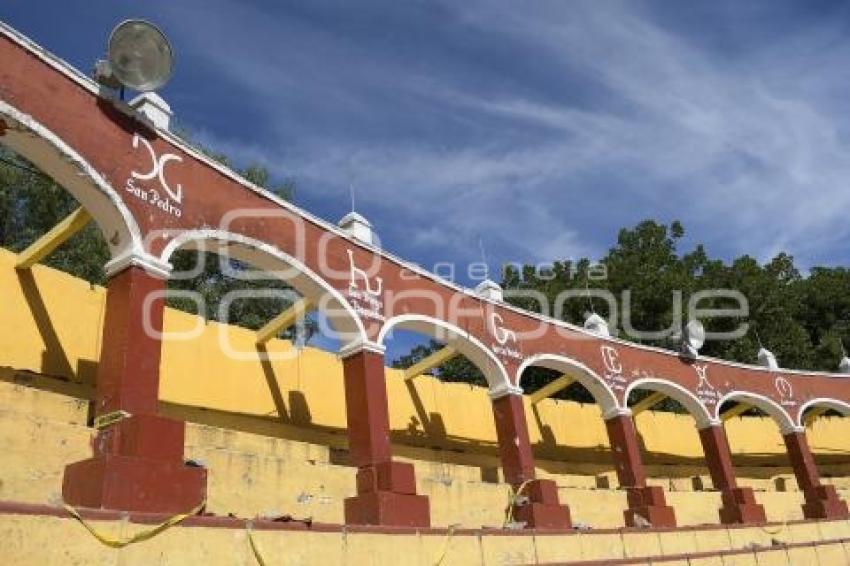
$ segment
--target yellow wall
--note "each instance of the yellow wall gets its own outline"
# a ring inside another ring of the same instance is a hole
[[[343,523],[343,500],[355,494],[354,470],[346,463],[345,411],[341,367],[335,355],[309,348],[288,360],[268,364],[230,359],[222,353],[218,340],[222,330],[235,348],[253,352],[253,332],[211,323],[192,341],[167,341],[162,355],[161,412],[187,420],[186,457],[201,460],[209,470],[208,511],[221,515],[233,513],[240,517],[284,513],[330,523]],[[90,456],[91,430],[85,423],[99,346],[105,291],[45,267],[35,267],[31,274],[18,274],[12,269],[13,255],[0,250],[0,455],[0,500],[39,503],[59,501],[64,466]],[[399,371],[386,370],[395,454],[416,467],[417,491],[430,497],[432,525],[500,526],[508,492],[500,477],[490,402],[484,389],[463,384],[443,384],[427,376],[407,384]],[[526,408],[540,476],[556,479],[561,501],[569,504],[574,522],[598,528],[621,527],[626,495],[616,488],[604,426],[596,406],[549,400]],[[531,556],[556,560],[673,552],[677,549],[740,547],[765,535],[763,530],[686,532],[625,540],[623,534],[566,537],[469,537],[457,541],[456,563],[468,563],[469,555],[484,563],[528,562]],[[698,438],[691,417],[647,411],[636,418],[653,484],[663,486],[682,526],[717,523],[718,492],[695,489],[694,476],[710,487]],[[796,490],[777,429],[769,419],[738,417],[727,424],[741,484],[753,486],[771,521],[801,519],[802,494]],[[20,527],[44,537],[61,536],[83,557],[122,561],[167,551],[172,558],[186,543],[178,532],[122,553],[101,554],[78,526],[49,519],[11,519],[0,516],[0,545],[6,549]],[[846,463],[850,440],[848,419],[819,419],[810,432],[810,442],[818,457],[821,470],[841,477],[832,478],[841,496],[850,499],[850,467]],[[339,540],[330,535],[315,535],[289,547],[288,556],[308,557],[333,543],[335,551],[358,563],[373,557],[373,549],[395,547],[384,540],[378,545],[366,535]],[[400,549],[416,548],[425,564],[442,548],[443,540],[397,540]],[[241,544],[238,531],[202,535],[218,549],[214,556],[231,556],[228,544]],[[196,318],[170,309],[166,315],[166,330],[175,331],[195,326]],[[827,537],[784,526],[773,538],[811,540]],[[272,558],[289,535],[261,535]],[[293,352],[287,342],[275,341],[268,346],[272,352]],[[27,541],[13,548],[15,553],[33,552]],[[787,479],[787,491],[777,490],[777,480]],[[241,545],[232,552],[250,559]]]
[[[207,510],[219,515],[234,514],[241,517],[283,513],[329,523],[343,523],[343,500],[355,494],[354,468],[338,463],[333,447],[278,437],[272,427],[257,434],[234,430],[230,422],[214,416],[223,427],[191,423],[187,426],[185,456],[203,462],[209,471]],[[88,404],[64,391],[44,391],[63,388],[52,378],[0,369],[0,501],[40,503],[60,501],[63,467],[90,456],[92,429],[86,426]],[[417,491],[430,498],[432,525],[460,524],[466,527],[501,526],[508,488],[481,473],[480,456],[466,455],[472,464],[453,463],[440,458],[441,452],[421,449],[405,458],[416,467]],[[598,528],[621,527],[626,500],[623,490],[597,488],[592,477],[568,466],[558,474],[548,474],[558,483],[560,500],[570,505],[574,522]],[[719,493],[712,491],[694,491],[689,481],[658,478],[652,480],[666,488],[668,502],[675,507],[679,525],[716,524]],[[756,495],[772,521],[801,519],[802,494],[796,490],[777,492],[765,483]],[[850,477],[835,479],[841,497],[850,496]],[[179,409],[168,405],[167,411]]]
[[[341,447],[345,445],[345,411],[341,366],[335,355],[308,347],[297,354],[286,341],[274,340],[267,345],[271,354],[290,354],[289,359],[263,364],[255,358],[240,361],[224,354],[219,341],[223,335],[233,348],[248,355],[256,352],[253,331],[208,322],[198,337],[188,341],[166,340],[163,351],[160,394],[166,412],[208,422]],[[100,343],[100,328],[104,313],[105,291],[60,272],[37,265],[31,272],[17,273],[13,268],[14,254],[0,249],[0,366],[63,377],[87,385],[92,384]],[[444,384],[425,375],[408,384],[398,370],[386,369],[393,440],[401,456],[496,467],[495,432],[490,402],[484,389],[463,384]],[[597,407],[547,399],[533,408],[527,405],[530,432],[543,476],[549,473],[611,474],[605,429]],[[691,417],[648,411],[636,418],[652,474],[668,477],[685,477],[706,473],[701,467],[702,451]],[[749,456],[735,461],[757,480],[769,481],[786,462],[784,447],[773,421],[760,418],[735,418],[727,424],[733,451]],[[845,461],[850,449],[850,419],[820,419],[810,431],[810,442],[823,465]],[[196,317],[168,309],[165,318],[166,332],[180,332],[198,326]]]
[[[839,539],[850,535],[850,524],[841,521],[829,526],[830,532],[827,537],[814,524],[805,545],[771,547],[771,537],[757,527],[700,531],[597,533],[590,532],[533,536],[503,533],[496,534],[458,533],[449,538],[444,533],[408,533],[391,535],[362,532],[306,532],[279,530],[253,530],[254,544],[266,564],[294,565],[380,565],[395,563],[417,566],[445,565],[497,565],[568,562],[586,560],[605,560],[707,552],[709,556],[658,563],[693,565],[792,565],[833,566],[846,563],[849,545]],[[257,564],[245,529],[176,526],[149,540],[120,549],[109,548],[99,543],[77,523],[70,519],[0,513],[0,532],[5,560],[11,564],[35,563],[48,565],[83,564],[123,565],[146,564],[169,564],[242,565]],[[151,526],[120,520],[97,520],[91,522],[94,529],[118,540],[146,530]],[[749,546],[750,552],[721,555],[720,551],[741,550]]]

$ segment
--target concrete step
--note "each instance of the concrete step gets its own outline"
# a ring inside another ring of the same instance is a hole
[[[749,549],[739,549],[717,552],[690,552],[636,557],[618,560],[617,564],[624,566],[631,565],[699,566],[724,566],[728,565],[743,566],[834,566],[850,563],[850,540],[846,539],[837,540],[773,545],[769,544]],[[606,566],[611,564],[610,559],[594,560],[543,562],[537,562],[544,566],[548,564],[564,566]]]
[[[34,374],[13,371],[9,368],[0,368],[0,409],[17,413],[65,423],[85,425],[88,413],[88,401],[64,394],[36,388],[21,382],[36,381],[46,381],[57,382]],[[79,389],[79,386],[67,385],[72,389]]]
[[[90,428],[77,424],[67,423],[12,411],[0,408],[0,454],[10,450],[24,450],[49,454],[66,460],[90,453],[90,441],[93,432]]]
[[[345,528],[303,529],[299,525],[256,523],[252,536],[258,552],[267,564],[431,565],[580,564],[599,566],[612,563],[623,564],[735,565],[830,566],[849,563],[850,521],[834,521],[778,526],[737,528],[709,527],[689,530],[655,531],[625,530],[530,534],[519,531],[460,530],[450,534],[444,530],[400,530],[391,532]],[[196,517],[190,524],[178,525],[148,540],[117,551],[99,543],[75,521],[45,507],[0,511],[0,541],[3,545],[4,563],[91,564],[129,565],[202,563],[208,566],[256,563],[244,521]],[[87,519],[95,530],[122,539],[151,527],[153,520],[129,519],[116,514]]]

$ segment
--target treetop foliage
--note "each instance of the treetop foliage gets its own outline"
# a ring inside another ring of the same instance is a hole
[[[620,230],[616,243],[597,263],[588,258],[554,261],[550,271],[542,271],[533,265],[506,266],[501,283],[505,290],[515,289],[534,290],[546,296],[549,306],[563,290],[605,289],[618,298],[618,326],[610,329],[625,339],[636,341],[623,332],[623,292],[630,293],[629,321],[632,327],[641,330],[660,330],[670,327],[674,320],[674,293],[681,290],[684,320],[690,297],[699,290],[728,289],[740,291],[748,300],[749,314],[744,318],[707,318],[702,321],[708,331],[731,331],[741,323],[749,324],[749,332],[735,340],[707,341],[700,354],[746,363],[755,363],[760,341],[775,354],[784,367],[835,372],[850,334],[850,270],[844,267],[816,266],[804,277],[789,254],[781,253],[763,264],[747,254],[729,261],[711,257],[701,243],[685,253],[679,248],[686,229],[677,220],[667,225],[647,219],[633,227]],[[607,318],[611,314],[605,300],[568,300],[560,318],[581,326],[590,309]],[[484,383],[482,374],[465,359],[456,359],[437,370],[440,379]],[[557,375],[551,371],[531,367],[523,378],[523,385],[527,393],[536,390]],[[396,367],[408,367],[442,345],[432,342],[395,361]],[[586,390],[575,384],[558,396],[586,402],[593,401]],[[527,310],[541,312],[540,302],[532,299],[506,297],[507,301]],[[731,308],[737,305],[721,298],[701,300],[699,308]],[[642,342],[662,348],[677,349],[679,345],[667,338]]]

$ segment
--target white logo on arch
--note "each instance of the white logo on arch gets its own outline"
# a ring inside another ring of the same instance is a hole
[[[512,360],[515,361],[521,361],[523,356],[518,347],[518,340],[516,332],[505,327],[503,318],[498,312],[490,312],[487,318],[490,333],[495,340],[491,345],[493,352],[504,361]],[[509,341],[513,345],[508,345]]]
[[[350,276],[347,297],[357,313],[366,319],[384,321],[382,296],[383,288],[383,278],[378,276],[374,277],[376,284],[373,288],[369,274],[355,263],[353,251],[348,248],[347,253],[349,258]],[[363,290],[359,287],[363,284]]]
[[[490,316],[490,321],[491,331],[496,341],[503,346],[509,341],[511,341],[516,344],[517,342],[517,337],[515,332],[504,327],[504,321],[500,314],[493,312]]]
[[[166,163],[173,161],[181,162],[184,160],[180,156],[168,153],[161,155],[158,159],[152,146],[147,140],[136,133],[133,137],[132,145],[134,149],[138,149],[140,143],[146,148],[151,159],[151,170],[147,173],[142,174],[135,171],[131,171],[131,175],[134,179],[143,180],[150,180],[157,177],[162,188],[177,204],[182,204],[182,186],[178,183],[175,191],[170,187],[165,178],[164,171]]]
[[[624,391],[627,383],[627,380],[623,374],[624,369],[619,357],[619,353],[617,349],[611,346],[605,345],[601,345],[600,352],[605,370],[602,376],[604,380],[613,390],[620,391]]]
[[[380,277],[376,277],[377,286],[373,289],[371,285],[370,278],[366,271],[356,266],[353,255],[353,251],[348,248],[347,253],[349,258],[350,270],[350,276],[349,287],[351,291],[357,291],[359,287],[357,281],[361,278],[365,286],[365,292],[374,297],[379,297],[382,292],[383,279]]]
[[[793,397],[793,388],[788,379],[782,376],[777,376],[775,379],[775,388],[780,397],[780,404],[784,406],[794,406],[797,404]]]
[[[610,374],[622,374],[623,367],[619,360],[619,354],[617,350],[610,346],[601,346],[600,350],[605,368]]]
[[[714,386],[709,382],[707,374],[708,366],[705,364],[696,364],[693,366],[697,374],[699,381],[697,387],[698,390],[702,389],[709,390],[714,390]]]

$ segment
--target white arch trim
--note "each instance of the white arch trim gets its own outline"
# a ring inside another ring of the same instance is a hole
[[[643,378],[634,381],[628,386],[624,394],[624,403],[628,403],[629,394],[635,389],[642,388],[660,392],[677,401],[683,405],[688,411],[691,416],[695,419],[697,428],[701,429],[710,426],[716,425],[717,421],[713,418],[710,412],[703,402],[690,391],[678,384],[667,380],[656,378]]]
[[[585,365],[573,359],[557,354],[539,354],[526,359],[517,371],[517,383],[521,386],[522,373],[528,368],[534,366],[540,366],[559,371],[574,378],[588,389],[601,409],[605,419],[622,414],[624,410],[628,411],[627,407],[621,407],[613,391],[601,377]]]
[[[797,422],[799,426],[805,426],[803,420],[805,411],[810,408],[818,406],[828,408],[836,411],[840,413],[844,416],[850,416],[850,404],[839,400],[828,398],[816,398],[808,401],[801,406],[797,414]]]
[[[377,343],[383,345],[387,335],[393,328],[401,328],[424,333],[445,341],[452,347],[465,356],[481,370],[487,380],[489,388],[489,395],[494,399],[510,394],[522,394],[522,389],[512,384],[503,365],[493,352],[479,340],[462,329],[448,322],[425,315],[417,314],[406,314],[393,317],[386,321],[378,334]],[[433,331],[440,328],[440,334]],[[489,367],[496,371],[488,371]]]
[[[369,250],[426,279],[480,301],[497,305],[501,308],[527,318],[543,321],[551,325],[567,329],[594,339],[601,337],[578,325],[525,310],[505,302],[485,298],[478,295],[471,289],[464,288],[416,265],[377,247],[355,239],[337,226],[307,212],[252,183],[189,145],[170,131],[158,129],[158,134],[183,151],[221,174],[282,207],[303,217],[323,229],[331,232],[354,245]],[[99,89],[97,83],[87,76],[4,22],[0,21],[0,35],[6,36],[26,50],[31,55],[38,58],[91,93],[96,95]],[[680,357],[678,353],[659,347],[635,343],[614,337],[603,337],[604,342],[669,357]],[[740,363],[701,355],[700,359],[728,367],[742,368],[748,371],[769,372],[773,370],[759,366]],[[806,376],[821,376],[833,378],[846,377],[850,374],[836,374],[828,372],[782,368],[783,373]],[[142,265],[142,258],[154,260],[139,248],[140,253],[133,255],[133,264]],[[128,107],[117,104],[116,108],[137,118],[138,114]]]
[[[802,432],[804,428],[797,425],[792,418],[784,408],[773,400],[765,396],[751,392],[741,391],[732,391],[723,396],[716,404],[715,413],[715,417],[720,419],[720,413],[722,405],[727,401],[736,401],[743,402],[761,409],[776,421],[783,435],[795,432]]]
[[[22,112],[5,101],[0,99],[0,116],[7,125],[6,133],[0,137],[0,142],[27,158],[74,196],[92,216],[104,235],[115,265],[138,265],[150,270],[155,274],[163,276],[163,266],[152,256],[145,251],[139,227],[132,214],[116,191],[96,169],[56,134],[29,115]],[[110,274],[119,270],[112,269]]]
[[[236,244],[240,247],[228,247],[229,253],[235,258],[255,266],[272,272],[279,267],[271,264],[282,263],[286,269],[292,271],[295,277],[280,277],[318,305],[320,310],[329,310],[335,314],[344,313],[344,317],[330,316],[331,320],[336,320],[340,326],[337,330],[342,333],[350,333],[347,341],[343,341],[343,350],[352,348],[357,345],[370,343],[362,321],[353,308],[341,293],[299,260],[268,243],[237,233],[213,229],[184,230],[167,243],[158,260],[167,264],[174,252],[190,244],[205,241],[214,241],[229,244]],[[327,305],[319,298],[322,293],[327,293],[335,304]]]

